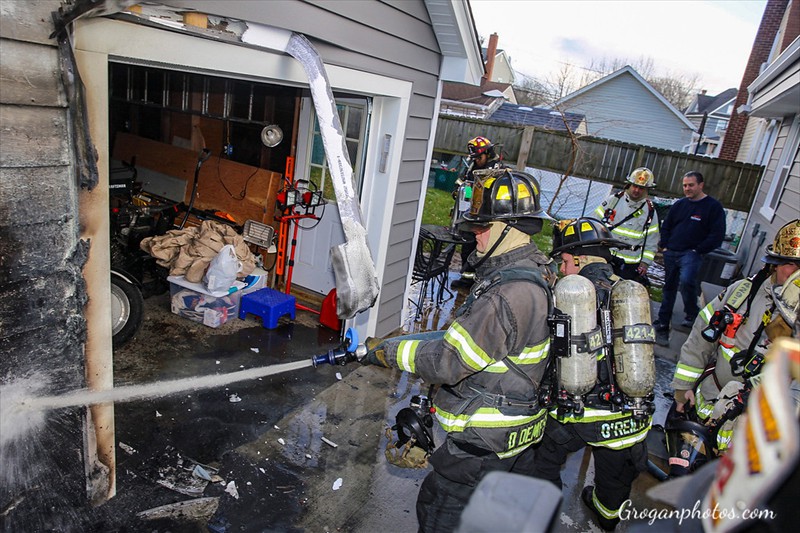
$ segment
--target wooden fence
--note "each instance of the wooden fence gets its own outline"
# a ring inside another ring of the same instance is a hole
[[[645,166],[653,171],[657,181],[653,195],[664,197],[682,197],[682,177],[689,170],[702,172],[706,182],[706,192],[718,199],[727,208],[746,212],[750,210],[764,167],[757,165],[726,161],[646,146],[587,136],[571,135],[567,133],[535,128],[494,123],[458,117],[439,116],[434,150],[441,153],[463,154],[468,140],[479,135],[484,136],[501,145],[504,158],[509,163],[516,162],[517,168],[530,167],[578,177],[619,186],[623,184],[627,175],[635,168]]]

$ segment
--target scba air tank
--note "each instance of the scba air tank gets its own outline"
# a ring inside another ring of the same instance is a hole
[[[595,384],[597,376],[596,352],[588,349],[578,341],[587,333],[596,331],[597,327],[596,296],[594,285],[585,277],[577,275],[567,275],[559,280],[555,287],[554,294],[556,307],[564,313],[571,317],[571,326],[570,331],[572,339],[569,356],[558,358],[558,378],[560,388],[573,396],[580,396],[591,390]]]
[[[615,377],[618,385],[624,394],[629,397],[637,408],[642,409],[644,398],[652,394],[655,382],[654,342],[655,336],[651,321],[649,296],[645,287],[639,283],[629,280],[621,280],[614,285],[611,294],[611,311],[614,334]]]

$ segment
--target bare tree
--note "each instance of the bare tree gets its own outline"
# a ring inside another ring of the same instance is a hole
[[[575,67],[567,63],[563,63],[559,70],[554,75],[546,77],[545,84],[549,87],[552,100],[556,101],[572,92],[580,87],[576,79]]]
[[[700,85],[700,76],[696,74],[691,75],[683,74],[667,73],[665,76],[646,78],[649,83],[671,103],[680,111],[684,112],[691,102],[697,92]]]
[[[697,73],[692,74],[672,71],[668,71],[661,75],[657,73],[655,61],[651,56],[641,56],[637,59],[630,59],[622,57],[611,58],[605,57],[591,60],[588,66],[580,67],[565,63],[556,73],[548,76],[543,80],[534,80],[534,84],[547,88],[549,92],[549,100],[555,101],[569,94],[578,88],[588,85],[627,65],[631,67],[668,101],[680,111],[686,109],[697,91],[700,84],[700,77]]]
[[[535,78],[515,71],[516,77],[519,81],[513,87],[517,101],[520,105],[526,105],[535,107],[546,104],[550,102],[550,92],[547,86]]]

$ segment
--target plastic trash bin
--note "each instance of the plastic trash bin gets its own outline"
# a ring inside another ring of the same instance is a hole
[[[717,248],[705,256],[699,270],[698,277],[700,282],[707,282],[714,285],[718,285],[726,287],[736,280],[741,278],[741,266],[738,258],[732,251],[722,248]]]
[[[458,172],[445,169],[434,169],[435,177],[434,188],[450,192],[455,189],[455,183],[458,176]]]

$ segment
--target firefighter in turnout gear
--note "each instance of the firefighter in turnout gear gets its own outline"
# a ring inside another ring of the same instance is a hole
[[[752,277],[735,282],[701,310],[681,351],[672,383],[678,416],[687,416],[689,420],[697,420],[715,431],[716,455],[728,449],[738,413],[745,407],[750,388],[758,382],[766,351],[773,340],[781,336],[792,336],[792,328],[797,321],[800,296],[800,219],[795,219],[780,229],[762,259],[766,265]]]
[[[496,151],[495,146],[489,139],[480,136],[472,139],[467,143],[469,164],[463,175],[456,180],[456,189],[452,192],[456,202],[454,209],[454,221],[458,220],[460,213],[457,212],[462,199],[469,200],[469,197],[465,198],[466,192],[471,189],[475,180],[474,171],[490,169],[499,169],[505,167]],[[468,288],[473,285],[475,276],[474,269],[468,262],[468,258],[475,251],[475,241],[469,234],[467,241],[461,245],[462,274],[460,279],[451,282],[451,288]]]
[[[613,530],[619,521],[619,508],[629,497],[632,484],[640,472],[646,469],[647,459],[646,436],[652,421],[650,413],[638,417],[623,408],[609,359],[603,349],[596,351],[597,369],[595,386],[585,395],[585,406],[582,413],[563,413],[555,406],[551,409],[542,443],[537,449],[533,475],[562,487],[561,469],[570,454],[587,446],[591,447],[595,464],[595,485],[585,487],[580,495],[604,530]],[[615,239],[600,221],[589,218],[580,218],[573,221],[565,221],[560,228],[554,228],[554,243],[552,255],[561,261],[560,270],[565,276],[559,283],[575,274],[586,278],[594,285],[597,299],[591,312],[609,308],[614,287],[620,280],[608,263],[611,258],[610,248],[626,246]],[[623,282],[636,285],[646,292],[643,287],[630,281]]]
[[[461,513],[480,479],[490,471],[529,473],[533,456],[530,447],[542,438],[548,412],[539,402],[538,392],[548,360],[549,346],[548,314],[552,309],[550,286],[555,279],[555,263],[538,249],[530,236],[541,231],[544,220],[549,218],[541,208],[539,184],[532,176],[508,169],[477,172],[471,207],[460,225],[460,230],[473,232],[476,237],[475,268],[477,279],[472,291],[448,328],[436,339],[419,340],[418,335],[395,337],[376,342],[368,339],[369,350],[360,362],[401,369],[417,375],[428,384],[439,386],[433,395],[434,418],[447,433],[445,441],[430,455],[429,462],[433,469],[421,485],[416,506],[420,532],[451,532],[458,526]]]
[[[626,249],[612,248],[611,252],[614,257],[612,264],[617,275],[624,279],[629,279],[648,284],[646,274],[654,259],[659,239],[659,226],[658,215],[652,201],[648,197],[648,190],[655,187],[654,174],[647,168],[641,167],[632,171],[626,180],[627,184],[622,190],[607,197],[595,210],[595,216],[604,223],[615,238],[630,246]]]

